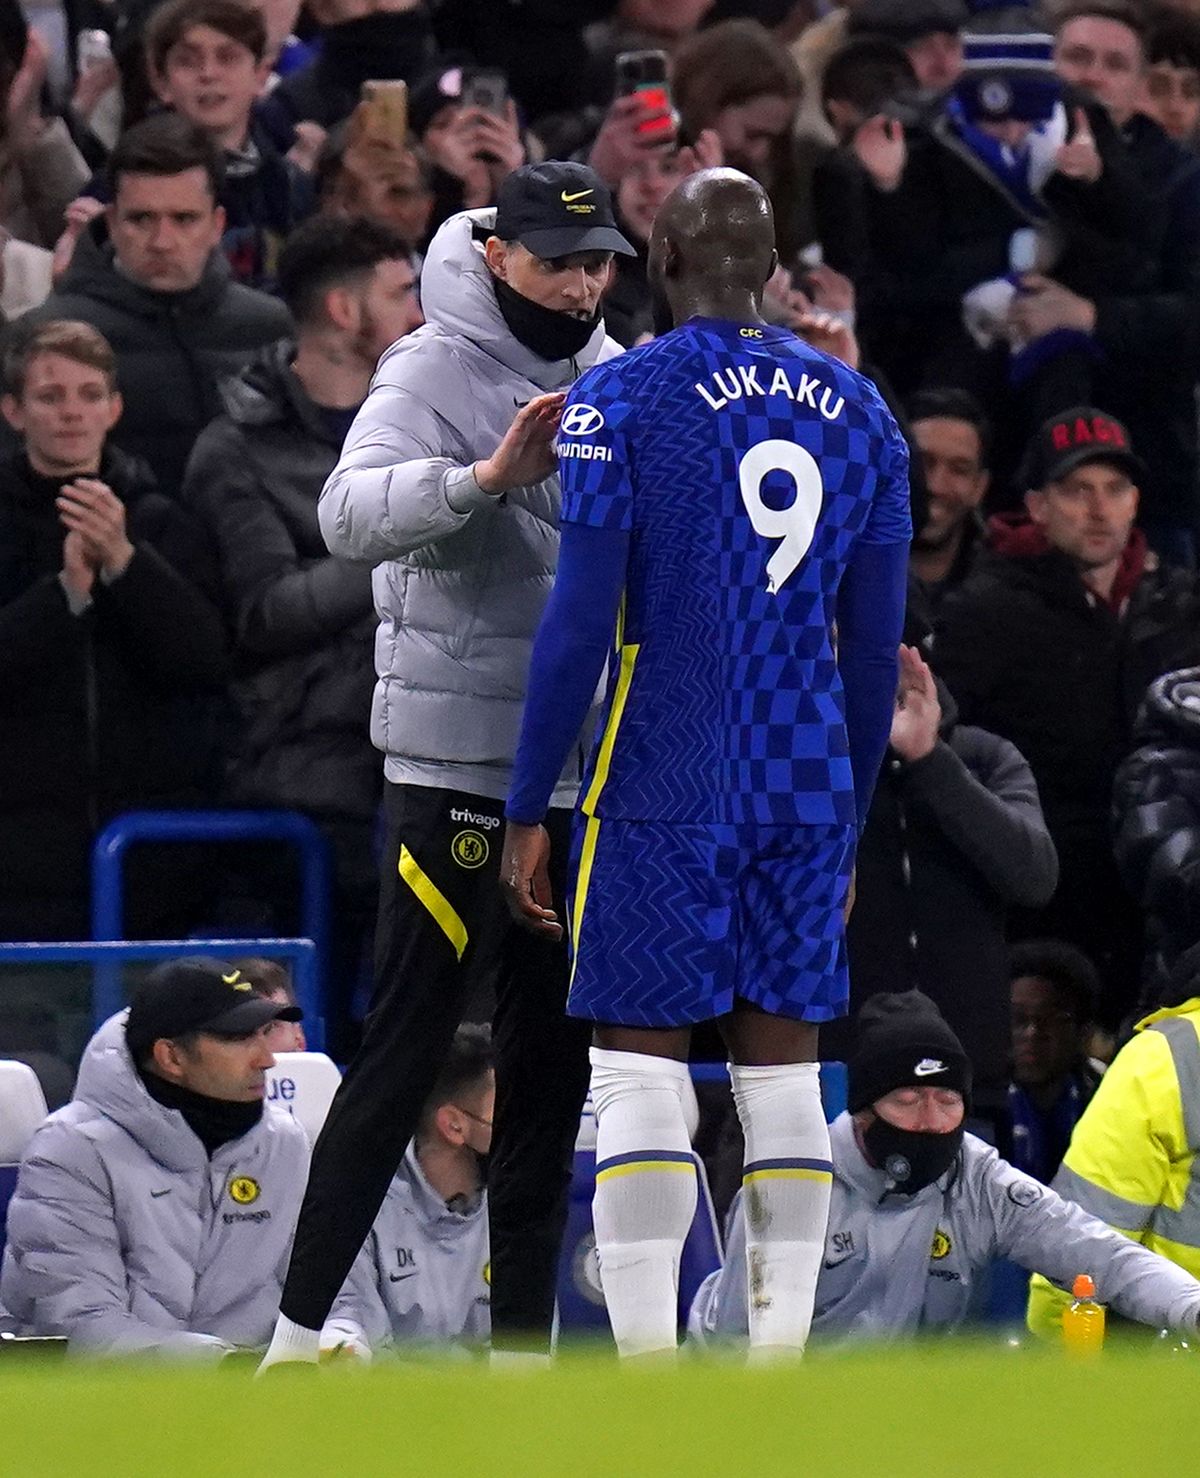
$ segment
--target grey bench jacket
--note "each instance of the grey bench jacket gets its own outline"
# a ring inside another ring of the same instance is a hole
[[[0,1302],[23,1334],[68,1335],[73,1347],[99,1354],[218,1357],[228,1347],[266,1345],[274,1326],[310,1155],[304,1131],[290,1115],[267,1104],[258,1126],[209,1155],[180,1113],[151,1099],[125,1050],[123,1012],[106,1022],[86,1049],[73,1102],[46,1119],[26,1150],[8,1217],[8,1238],[0,1280]]]
[[[923,1328],[952,1329],[966,1321],[979,1279],[993,1258],[1008,1258],[1067,1287],[1079,1272],[1093,1276],[1099,1299],[1130,1319],[1155,1326],[1195,1330],[1200,1309],[1200,1284],[1182,1269],[1127,1238],[1003,1161],[993,1148],[971,1134],[965,1135],[959,1167],[912,1197],[887,1195],[885,1174],[868,1164],[857,1144],[850,1115],[843,1113],[830,1127],[834,1176],[830,1216],[812,1328],[814,1336],[884,1340],[910,1337]],[[705,1280],[693,1301],[688,1332],[699,1340],[746,1334],[745,1222],[739,1193],[730,1210],[725,1266]]]

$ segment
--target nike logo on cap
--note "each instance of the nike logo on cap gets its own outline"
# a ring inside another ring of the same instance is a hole
[[[563,203],[568,204],[586,197],[594,192],[594,187],[573,193],[562,192],[560,197]]]
[[[941,1061],[929,1058],[924,1058],[913,1068],[914,1076],[923,1077],[945,1072],[948,1070],[945,1064]]]

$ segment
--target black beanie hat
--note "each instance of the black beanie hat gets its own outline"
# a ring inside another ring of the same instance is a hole
[[[848,1063],[848,1107],[852,1114],[871,1105],[896,1088],[932,1086],[958,1090],[969,1107],[972,1075],[970,1062],[960,1042],[931,999],[916,989],[901,993],[878,993],[869,998],[858,1013],[855,1041]]]

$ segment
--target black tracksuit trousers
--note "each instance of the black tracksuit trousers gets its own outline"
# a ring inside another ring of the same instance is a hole
[[[493,1027],[497,1066],[497,1097],[488,1179],[493,1343],[506,1348],[547,1346],[574,1143],[589,1075],[590,1024],[564,1016],[569,966],[566,945],[537,938],[512,924],[498,887],[504,804],[461,792],[389,783],[386,796],[388,823],[377,930],[375,987],[360,1049],[351,1063],[317,1142],[281,1304],[283,1315],[305,1328],[320,1329],[367,1235],[412,1136],[475,982],[494,971],[497,1002]],[[552,843],[551,878],[556,907],[563,917],[571,812],[557,809],[546,820]]]

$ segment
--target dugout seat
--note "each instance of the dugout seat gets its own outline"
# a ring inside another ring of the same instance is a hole
[[[19,1163],[32,1136],[47,1115],[46,1102],[38,1079],[33,1069],[24,1063],[10,1060],[0,1060],[0,1253],[5,1242],[8,1205],[16,1186]]]
[[[341,1074],[336,1064],[325,1053],[311,1052],[277,1053],[275,1067],[267,1073],[266,1101],[293,1114],[305,1130],[311,1144],[315,1142],[341,1081]]]
[[[576,1150],[557,1286],[558,1324],[560,1332],[570,1333],[608,1331],[609,1324],[599,1281],[592,1217],[592,1201],[595,1185],[594,1128],[592,1148]],[[719,1230],[703,1163],[694,1156],[699,1191],[696,1213],[684,1247],[680,1268],[679,1323],[684,1328],[690,1306],[702,1280],[721,1265],[722,1254]]]

